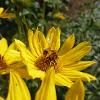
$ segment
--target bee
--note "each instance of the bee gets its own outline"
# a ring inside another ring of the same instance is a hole
[[[37,60],[36,65],[41,69],[45,71],[46,71],[47,68],[52,66],[56,66],[57,62],[56,64],[56,61],[58,58],[56,51],[49,49],[45,49],[43,52],[43,56],[39,57],[41,58]]]
[[[51,60],[49,61],[53,61],[57,59],[58,58],[57,54],[55,50],[47,49],[46,48],[43,52],[43,55],[46,57],[44,58]]]
[[[47,56],[48,52],[49,54],[49,49],[45,49],[43,52],[43,55],[46,56]]]

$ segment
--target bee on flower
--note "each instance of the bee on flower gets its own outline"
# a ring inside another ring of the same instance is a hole
[[[60,42],[60,38],[61,30],[58,28],[56,28],[52,27],[48,32],[46,38],[43,33],[38,29],[33,33],[32,29],[28,31],[28,35],[29,47],[27,48],[24,43],[19,40],[17,40],[16,38],[15,43],[19,50],[20,50],[23,63],[27,66],[27,69],[29,74],[33,79],[38,78],[40,78],[42,81],[41,85],[35,97],[35,100],[51,100],[52,97],[52,100],[56,100],[57,98],[56,94],[55,85],[64,86],[65,86],[72,89],[73,91],[73,87],[77,84],[77,80],[88,81],[89,82],[93,80],[96,80],[95,76],[89,74],[84,72],[80,72],[83,70],[96,63],[94,62],[96,61],[81,61],[81,59],[89,53],[91,49],[91,44],[85,41],[80,43],[76,46],[74,46],[75,41],[75,37],[74,34],[70,35],[61,46]],[[77,100],[82,100],[80,99],[74,99]],[[74,82],[76,84],[73,86]],[[80,83],[81,85],[80,81],[78,81]],[[71,99],[69,100],[74,100],[72,99]],[[68,98],[67,96],[66,98]]]

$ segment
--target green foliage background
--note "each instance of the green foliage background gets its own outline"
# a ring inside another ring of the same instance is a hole
[[[46,36],[47,32],[47,31],[51,26],[60,27],[62,31],[61,36],[61,41],[63,42],[64,40],[69,34],[74,33],[76,37],[76,44],[77,44],[82,41],[86,40],[92,43],[93,48],[90,54],[86,57],[84,59],[90,60],[94,60],[98,63],[92,67],[84,71],[86,71],[96,76],[97,77],[97,81],[90,83],[89,84],[85,83],[86,89],[86,95],[85,100],[99,100],[100,98],[100,1],[98,0],[0,0],[0,6],[2,6],[10,12],[11,12],[15,13],[17,17],[14,19],[0,19],[0,37],[4,36],[5,37],[8,39],[9,43],[15,38],[17,38],[23,41],[27,44],[27,32],[29,28],[33,30],[35,30],[38,26],[42,32],[43,31]],[[35,79],[37,80],[25,80],[31,93],[33,100],[34,100],[34,98],[35,94],[41,83],[39,79]],[[0,76],[0,95],[4,97],[6,97],[8,88],[8,78],[5,74],[5,76]],[[64,100],[64,98],[65,92],[68,90],[64,87],[60,87],[56,86],[57,92],[58,100]],[[60,11],[65,17],[65,19],[63,20],[58,17],[54,17],[55,13],[59,13]]]

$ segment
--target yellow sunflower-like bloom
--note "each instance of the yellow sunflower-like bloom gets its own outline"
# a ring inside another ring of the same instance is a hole
[[[30,94],[26,85],[23,80],[22,80],[20,75],[22,75],[23,78],[23,74],[20,74],[20,71],[24,71],[25,73],[25,70],[23,64],[21,62],[20,52],[19,52],[13,48],[16,48],[14,47],[14,43],[12,43],[8,48],[7,40],[4,38],[3,37],[0,41],[0,74],[2,75],[10,73],[8,74],[10,74],[9,77],[10,75],[9,88],[8,95],[6,100],[31,100],[30,98]]]
[[[69,90],[66,95],[65,100],[84,100],[85,91],[83,83],[81,80],[77,80],[72,86]]]
[[[14,18],[16,16],[12,13],[7,13],[7,10],[5,10],[5,12],[3,7],[0,7],[0,18],[6,18],[11,19],[9,18]]]
[[[26,48],[25,44],[18,40],[15,40],[15,43],[21,52],[21,55],[23,63],[27,66],[27,70],[28,70],[30,77],[31,75],[33,79],[38,78],[40,78],[46,81],[43,81],[40,89],[38,93],[38,97],[36,97],[36,100],[48,100],[51,98],[53,98],[53,100],[56,100],[55,95],[55,91],[53,90],[51,95],[51,89],[54,88],[55,83],[57,85],[71,87],[73,83],[74,82],[78,79],[80,79],[84,81],[89,81],[97,79],[93,76],[87,73],[81,72],[80,71],[85,69],[95,63],[94,61],[81,61],[82,58],[89,53],[91,49],[91,45],[87,42],[86,41],[82,42],[76,46],[74,48],[75,39],[74,35],[70,35],[65,41],[61,48],[60,47],[60,34],[61,32],[59,28],[57,28],[55,29],[54,27],[49,30],[47,35],[45,39],[45,37],[42,32],[41,32],[37,29],[33,35],[33,33],[30,29],[28,33],[29,49]],[[49,72],[48,70],[50,69],[53,68],[51,73],[49,76]],[[45,92],[48,96],[46,99],[44,94]],[[54,85],[53,84],[50,80],[54,80]],[[43,89],[43,93],[42,91]]]

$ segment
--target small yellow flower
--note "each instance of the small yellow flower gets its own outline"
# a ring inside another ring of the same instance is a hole
[[[7,10],[5,10],[5,12],[3,7],[0,7],[0,18],[6,18],[11,19],[9,18],[14,18],[16,16],[12,13],[7,13]]]
[[[33,35],[33,31],[29,30],[28,35],[29,45],[29,49],[27,49],[25,45],[20,41],[19,40],[15,40],[15,42],[17,46],[21,52],[21,55],[23,63],[27,66],[27,70],[28,70],[30,77],[31,75],[33,79],[37,78],[41,78],[43,80],[46,80],[46,84],[44,81],[43,82],[39,91],[46,91],[41,94],[40,92],[36,94],[39,94],[37,98],[36,96],[36,100],[49,100],[49,98],[53,98],[55,98],[52,100],[56,100],[55,96],[53,95],[56,92],[52,91],[52,94],[51,93],[51,90],[48,88],[54,88],[51,81],[50,83],[48,82],[52,79],[54,79],[54,84],[62,86],[66,86],[70,88],[74,82],[78,79],[82,79],[84,81],[89,81],[97,79],[93,76],[87,73],[81,72],[80,71],[85,69],[95,63],[94,61],[81,61],[82,57],[83,57],[89,53],[91,49],[91,45],[87,42],[85,41],[81,43],[74,47],[75,39],[74,35],[70,35],[65,41],[61,48],[60,47],[60,34],[61,32],[59,28],[57,28],[55,29],[54,27],[50,29],[46,37],[45,39],[45,37],[42,32],[41,32],[37,29]],[[48,70],[50,69],[53,68],[52,70],[54,73],[53,77],[51,73],[51,75],[47,77],[48,74],[45,73],[49,73]],[[45,99],[44,93],[46,93],[48,95],[47,99]],[[45,85],[48,84],[48,86]],[[50,78],[51,77],[53,78]]]
[[[19,52],[16,50],[15,49],[14,43],[12,43],[8,48],[7,40],[4,38],[3,37],[0,41],[0,73],[1,75],[10,73],[10,77],[9,88],[8,95],[6,100],[30,100],[30,94],[26,85],[22,79],[21,80],[20,71],[18,70],[23,70],[24,68],[22,67],[24,67],[22,63],[21,62],[20,52]]]
[[[84,100],[85,91],[83,83],[81,80],[77,80],[72,86],[69,90],[66,95],[65,100]]]
[[[66,17],[62,14],[64,13],[59,12],[57,14],[56,12],[53,16],[55,17],[53,18],[58,18],[62,20],[66,19],[64,18]]]

